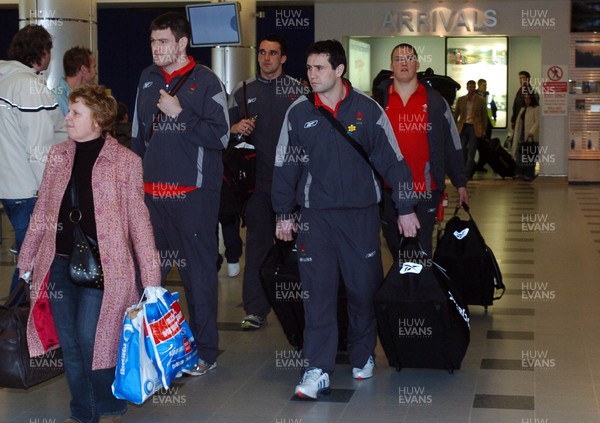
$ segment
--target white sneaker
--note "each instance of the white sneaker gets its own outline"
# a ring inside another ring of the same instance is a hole
[[[369,356],[368,360],[363,368],[352,368],[352,374],[353,378],[359,380],[371,378],[373,375],[373,370],[375,365],[374,361],[373,356]]]
[[[308,368],[305,372],[300,382],[295,389],[295,395],[301,398],[308,398],[315,399],[321,395],[326,395],[330,393],[329,375],[318,368]]]
[[[240,274],[240,267],[239,262],[237,263],[227,263],[227,273],[229,277],[234,277]]]

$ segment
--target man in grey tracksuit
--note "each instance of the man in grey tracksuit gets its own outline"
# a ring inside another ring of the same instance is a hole
[[[376,342],[376,325],[373,298],[383,279],[379,233],[380,227],[378,202],[381,198],[381,189],[369,164],[352,147],[347,139],[332,126],[315,106],[321,106],[333,113],[351,137],[365,149],[373,165],[394,189],[393,198],[399,215],[398,222],[399,230],[407,236],[415,236],[420,223],[413,212],[414,198],[406,189],[412,185],[410,171],[404,162],[388,119],[382,109],[372,99],[352,87],[349,81],[343,78],[347,63],[344,49],[338,41],[329,40],[316,42],[308,48],[307,73],[314,92],[314,104],[303,95],[288,110],[278,142],[272,189],[273,206],[277,214],[276,237],[290,241],[293,229],[297,229],[298,260],[305,300],[304,357],[309,363],[294,393],[301,397],[315,398],[329,390],[329,374],[333,372],[338,341],[336,305],[340,271],[346,287],[349,319],[348,348],[354,379],[370,378],[373,373],[373,355]],[[301,164],[292,159],[300,152],[307,158]],[[295,205],[300,205],[300,212],[294,213]]]

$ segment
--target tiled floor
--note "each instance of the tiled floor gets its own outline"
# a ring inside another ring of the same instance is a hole
[[[495,179],[489,176],[470,184],[472,213],[480,229],[499,260],[507,288],[505,296],[486,312],[481,307],[473,306],[471,342],[461,369],[452,375],[444,371],[407,369],[397,372],[388,366],[382,350],[378,346],[377,367],[374,379],[357,382],[350,377],[350,367],[341,355],[332,382],[333,391],[329,397],[313,402],[292,399],[292,392],[300,370],[281,358],[298,358],[288,344],[276,319],[271,315],[265,329],[250,333],[239,331],[239,322],[243,314],[241,307],[241,276],[230,278],[221,270],[219,299],[220,345],[219,367],[204,377],[179,379],[168,391],[160,392],[141,406],[130,406],[124,422],[302,422],[490,422],[525,423],[600,422],[600,259],[600,185],[568,185],[564,178],[538,178],[532,183]],[[62,422],[68,415],[68,392],[63,375],[27,391],[0,389],[0,422]],[[3,241],[0,245],[0,292],[6,293],[12,266],[12,256],[7,252],[12,242],[11,228],[3,216]],[[182,289],[175,274],[168,288]],[[384,252],[386,269],[390,264],[390,257]]]

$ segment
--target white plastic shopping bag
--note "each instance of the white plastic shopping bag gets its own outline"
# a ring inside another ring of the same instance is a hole
[[[144,292],[146,300],[143,306],[145,317],[144,321],[147,335],[146,342],[149,355],[156,367],[163,386],[168,387],[175,378],[181,375],[182,370],[188,369],[194,366],[198,360],[196,344],[190,328],[185,320],[179,304],[178,293],[172,293],[161,287],[147,287]]]
[[[113,395],[117,398],[127,400],[136,404],[141,404],[160,389],[163,385],[156,369],[147,351],[144,332],[145,328],[143,308],[140,301],[140,304],[129,307],[125,313],[119,348],[119,353],[115,375],[115,380],[112,386]]]

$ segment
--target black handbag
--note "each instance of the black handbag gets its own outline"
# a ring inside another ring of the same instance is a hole
[[[4,305],[0,305],[0,387],[5,388],[25,389],[43,382],[58,375],[63,372],[63,357],[61,348],[52,350],[41,356],[30,358],[27,341],[27,323],[30,309],[29,296],[29,288],[22,279],[13,291]],[[18,298],[24,298],[21,302]]]
[[[75,225],[73,233],[73,247],[69,259],[69,277],[72,283],[79,286],[84,287],[100,289],[104,289],[104,279],[103,272],[97,240],[85,234],[80,225],[82,214],[79,208],[78,197],[78,193],[76,185],[74,171],[71,176],[70,187],[70,192],[72,207],[69,218]]]

